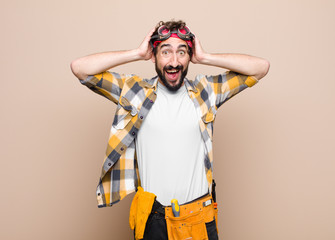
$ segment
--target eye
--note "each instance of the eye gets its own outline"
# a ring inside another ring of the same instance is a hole
[[[181,50],[178,52],[180,56],[184,56],[185,55],[185,51],[183,50]]]
[[[163,56],[168,56],[170,53],[170,51],[168,50],[163,50],[162,53]]]

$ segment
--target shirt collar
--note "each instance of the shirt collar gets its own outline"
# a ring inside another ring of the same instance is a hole
[[[158,81],[158,76],[156,76],[150,79],[144,79],[143,83],[142,81],[143,87],[150,88],[152,88],[156,93]]]
[[[195,87],[193,82],[188,80],[186,77],[184,80],[184,84],[185,84],[188,91],[192,91],[196,93],[198,92],[196,88]]]
[[[148,88],[152,88],[155,92],[157,91],[158,77],[159,76],[156,76],[152,78],[148,80],[149,79],[145,79],[143,82],[143,86]],[[184,79],[184,83],[188,91],[192,91],[196,93],[197,93],[197,89],[195,88],[194,83],[186,78]]]

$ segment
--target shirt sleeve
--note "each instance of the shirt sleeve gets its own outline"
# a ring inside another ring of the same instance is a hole
[[[80,80],[81,84],[83,84],[96,93],[103,96],[117,104],[123,87],[126,80],[129,78],[133,77],[135,75],[121,75],[117,73],[107,71],[102,73],[88,76],[85,80]]]
[[[207,76],[208,81],[212,83],[214,88],[214,92],[216,96],[216,104],[217,108],[221,106],[222,104],[228,100],[248,87],[251,87],[257,83],[258,81],[254,76],[250,76],[244,75],[236,72],[230,71],[228,71],[223,74],[218,75],[214,76]]]

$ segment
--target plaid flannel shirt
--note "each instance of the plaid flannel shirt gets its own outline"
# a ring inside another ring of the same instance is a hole
[[[85,80],[81,80],[81,83],[97,93],[107,98],[117,104],[117,108],[111,130],[100,179],[96,193],[99,207],[111,206],[121,200],[127,195],[135,191],[140,184],[137,162],[136,158],[135,139],[138,132],[142,124],[155,101],[157,88],[158,76],[151,79],[142,79],[135,75],[121,75],[111,72],[105,72],[94,76],[90,76]],[[198,75],[193,82],[185,78],[184,83],[190,97],[194,103],[199,119],[200,130],[205,144],[205,153],[204,162],[209,189],[211,189],[211,185],[213,176],[213,149],[212,145],[213,131],[213,125],[217,110],[222,104],[238,93],[245,89],[254,85],[258,81],[253,77],[240,74],[230,71],[228,71],[223,74],[215,76]]]

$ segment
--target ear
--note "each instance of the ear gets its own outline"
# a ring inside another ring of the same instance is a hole
[[[151,60],[154,64],[156,61],[154,53],[152,53]]]

